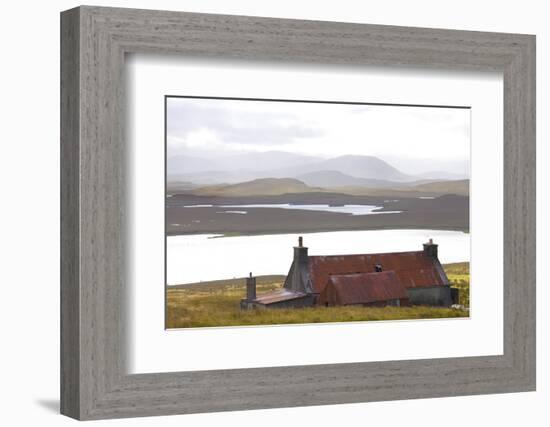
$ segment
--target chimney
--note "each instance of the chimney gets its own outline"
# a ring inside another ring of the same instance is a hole
[[[312,293],[312,287],[311,282],[309,279],[309,263],[308,248],[303,245],[303,239],[301,235],[298,239],[298,246],[294,246],[294,257],[291,269],[284,284],[285,288],[292,291],[297,292]]]
[[[298,242],[298,246],[294,246],[294,261],[299,264],[307,263],[308,259],[308,248],[303,246],[303,237],[299,235]]]
[[[251,271],[246,279],[246,299],[247,301],[251,301],[256,299],[256,277],[253,277]]]
[[[428,255],[433,258],[437,258],[438,256],[438,245],[433,243],[433,239],[431,237],[428,242],[429,243],[424,243],[423,246],[424,252]]]

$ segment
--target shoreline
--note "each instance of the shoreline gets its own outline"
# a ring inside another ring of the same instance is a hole
[[[167,285],[172,286],[178,284],[217,280],[239,277],[251,271],[257,276],[279,274],[287,274],[292,258],[292,248],[298,240],[298,236],[302,235],[312,255],[347,255],[351,254],[407,252],[421,250],[423,243],[432,238],[445,248],[440,257],[442,263],[459,262],[466,262],[470,260],[470,234],[461,231],[429,229],[408,229],[406,230],[394,230],[326,231],[306,233],[285,233],[251,236],[241,236],[233,235],[234,239],[223,239],[221,234],[201,234],[174,236],[166,239],[167,255]],[[223,264],[211,263],[215,260],[223,260]],[[193,261],[189,264],[183,260],[197,260],[197,265]]]
[[[327,232],[358,231],[373,231],[396,230],[428,230],[451,231],[461,232],[466,234],[470,234],[469,228],[453,227],[444,227],[440,226],[428,227],[416,226],[412,225],[410,226],[398,226],[376,227],[339,227],[327,229],[328,228],[307,228],[299,231],[293,230],[269,230],[249,232],[236,232],[218,231],[214,230],[210,231],[196,231],[183,233],[175,232],[167,232],[164,237],[192,236],[210,234],[214,234],[218,236],[211,237],[214,239],[232,237],[255,236],[289,234],[307,234]]]

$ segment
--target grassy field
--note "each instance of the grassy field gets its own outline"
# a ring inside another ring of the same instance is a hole
[[[469,308],[470,304],[470,278],[469,263],[453,263],[444,265],[445,271],[451,283],[451,286],[459,289],[459,304],[465,307]]]
[[[167,293],[167,328],[210,327],[228,326],[292,324],[361,321],[441,318],[460,317],[468,317],[468,310],[421,306],[407,307],[359,307],[355,306],[337,307],[317,307],[297,309],[281,309],[240,311],[239,301],[245,296],[244,279],[233,279],[169,287]],[[469,307],[469,263],[458,263],[443,265],[452,284],[460,289],[460,304]],[[285,276],[262,276],[257,278],[257,294],[281,288]]]

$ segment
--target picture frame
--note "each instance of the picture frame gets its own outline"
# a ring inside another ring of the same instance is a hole
[[[536,259],[535,220],[535,37],[531,35],[494,33],[358,24],[83,6],[61,13],[61,413],[80,420],[242,410],[480,394],[531,391],[536,389],[535,263]],[[232,58],[348,66],[371,65],[503,72],[504,84],[504,310],[503,355],[413,360],[143,374],[127,374],[127,337],[126,308],[127,241],[125,193],[127,176],[125,155],[124,62],[127,53],[172,54],[204,58]]]

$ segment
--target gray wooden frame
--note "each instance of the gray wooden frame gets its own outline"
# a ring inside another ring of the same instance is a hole
[[[84,6],[61,13],[61,412],[78,420],[299,406],[535,390],[535,36],[527,35],[476,32],[157,11],[91,7]],[[494,356],[187,372],[128,375],[125,370],[125,283],[126,271],[124,95],[124,56],[129,52],[177,54],[192,57],[238,58],[325,64],[409,66],[464,70],[492,70],[504,73],[504,355]]]

